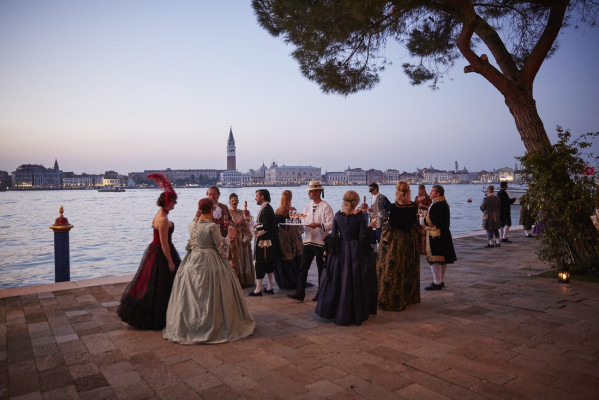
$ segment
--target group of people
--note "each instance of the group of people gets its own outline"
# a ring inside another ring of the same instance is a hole
[[[511,213],[511,206],[518,198],[510,198],[508,192],[508,183],[503,180],[500,184],[500,189],[496,194],[494,185],[489,185],[482,203],[480,209],[483,213],[483,217],[482,227],[486,230],[488,242],[486,248],[500,247],[502,242],[511,242],[508,237],[509,230],[512,224]],[[535,220],[530,202],[526,194],[520,200],[521,209],[519,222],[523,226],[525,237],[533,239],[532,230]]]
[[[359,206],[360,197],[354,190],[344,193],[342,209],[335,214],[332,207],[324,200],[324,187],[318,182],[310,182],[307,189],[310,201],[301,214],[291,205],[292,193],[288,190],[283,191],[279,208],[273,209],[268,189],[257,189],[255,200],[260,208],[254,220],[246,209],[240,211],[238,195],[229,195],[229,207],[219,202],[219,187],[208,188],[207,198],[200,199],[196,216],[189,226],[190,235],[185,256],[182,261],[171,241],[174,225],[168,219],[168,213],[175,207],[177,196],[168,179],[159,173],[147,176],[160,184],[163,190],[157,203],[160,208],[153,220],[154,239],[145,252],[138,271],[124,292],[117,312],[121,319],[136,328],[162,330],[164,338],[179,343],[221,343],[247,337],[254,332],[255,322],[247,307],[241,287],[254,286],[247,296],[252,297],[274,294],[275,280],[278,288],[295,289],[288,297],[298,301],[304,301],[309,270],[314,260],[318,270],[318,290],[313,299],[316,303],[316,315],[342,325],[360,325],[378,310],[401,311],[409,305],[420,301],[420,254],[424,252],[431,266],[433,280],[425,290],[443,290],[447,265],[456,261],[451,234],[449,209],[442,186],[434,185],[429,196],[422,186],[412,202],[409,183],[401,181],[397,184],[395,202],[391,203],[378,189],[377,183],[370,184],[371,204]],[[293,215],[301,215],[302,223],[295,223],[289,218]]]

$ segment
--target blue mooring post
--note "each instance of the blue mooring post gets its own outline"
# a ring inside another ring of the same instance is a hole
[[[60,216],[55,221],[54,225],[50,226],[54,233],[55,268],[55,282],[70,281],[70,260],[69,237],[69,232],[73,225],[69,224],[67,218],[63,216],[63,206],[61,205],[59,209]]]

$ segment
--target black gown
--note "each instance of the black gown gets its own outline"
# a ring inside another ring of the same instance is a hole
[[[375,260],[375,256],[370,244],[370,237],[363,214],[359,213],[347,215],[339,211],[335,216],[331,235],[327,245],[327,258],[326,267],[323,271],[318,294],[318,302],[316,308],[316,314],[323,318],[329,319],[340,325],[359,325],[377,311],[377,284]]]
[[[132,280],[123,293],[117,313],[121,320],[136,328],[144,330],[162,330],[166,324],[166,313],[175,275],[181,260],[172,242],[173,224],[168,233],[168,242],[172,259],[176,267],[175,272],[171,273],[168,267],[168,262],[162,249],[158,230],[153,229],[153,242],[146,248],[137,272]]]

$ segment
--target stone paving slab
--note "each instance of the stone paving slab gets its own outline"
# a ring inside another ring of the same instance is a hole
[[[360,326],[341,327],[315,316],[313,301],[301,303],[286,298],[288,291],[276,290],[276,295],[245,299],[257,322],[256,333],[249,338],[228,344],[189,346],[174,344],[163,339],[160,332],[132,330],[115,316],[120,296],[131,276],[91,282],[65,283],[15,290],[0,290],[0,399],[402,399],[598,399],[599,388],[599,284],[580,282],[563,283],[534,276],[550,268],[535,259],[536,240],[524,238],[521,231],[512,231],[512,243],[486,250],[484,234],[456,235],[455,242],[459,262],[448,267],[445,290],[432,292],[422,290],[432,279],[426,259],[421,259],[421,302],[402,312],[380,312]],[[316,288],[309,288],[306,298],[311,300]],[[316,282],[314,266],[309,279]]]

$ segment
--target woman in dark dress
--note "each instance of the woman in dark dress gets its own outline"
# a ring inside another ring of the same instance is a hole
[[[339,325],[361,324],[377,311],[376,302],[377,295],[376,286],[375,257],[371,246],[366,221],[361,211],[356,211],[356,207],[359,201],[359,195],[354,191],[350,190],[344,194],[342,211],[338,212],[334,218],[332,232],[327,244],[327,258],[326,267],[323,271],[319,288],[316,312],[320,317],[332,320]]]
[[[169,180],[162,174],[155,173],[147,176],[159,183],[163,190],[156,203],[161,208],[155,215],[152,223],[153,229],[153,240],[144,253],[138,271],[123,293],[117,312],[121,320],[136,328],[146,330],[162,330],[166,323],[166,313],[176,271],[181,261],[179,256],[172,242],[172,234],[174,230],[174,224],[168,220],[168,214],[174,207],[177,202],[177,196],[172,187]]]
[[[407,305],[420,302],[420,245],[418,233],[419,228],[417,216],[417,205],[410,201],[410,188],[408,183],[404,181],[399,181],[396,187],[396,202],[392,205],[388,221],[383,228],[380,249],[377,264],[378,286],[378,304],[381,309],[391,311],[403,311]]]
[[[301,234],[303,233],[303,227],[297,226],[279,226],[278,235],[280,249],[279,256],[275,262],[274,275],[276,283],[280,289],[295,289],[298,283],[299,271],[303,245]],[[284,190],[281,196],[280,207],[275,210],[275,220],[277,224],[285,223],[291,214],[297,210],[291,205],[292,193],[290,190]]]

